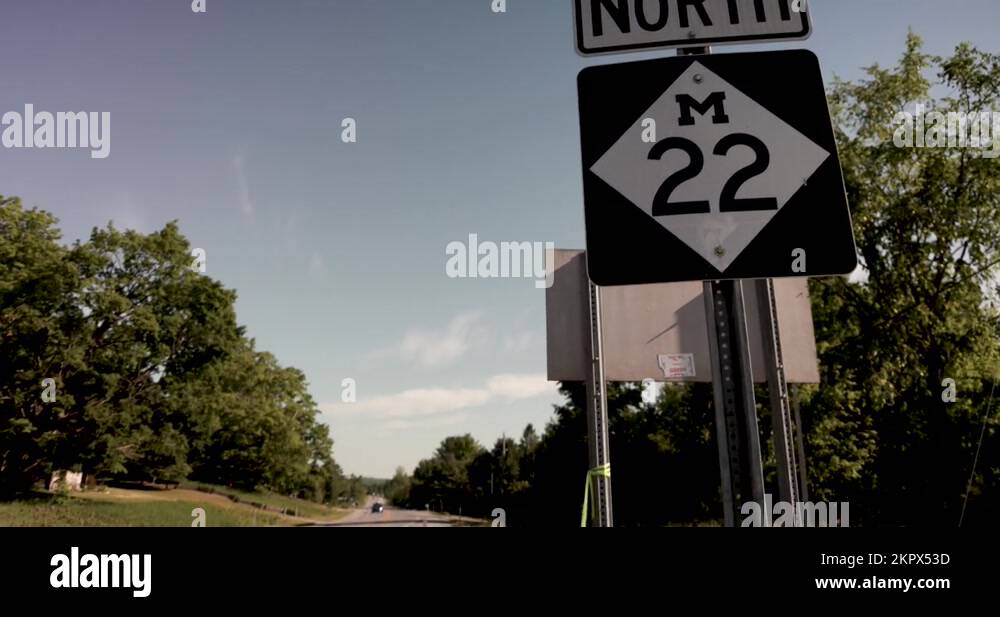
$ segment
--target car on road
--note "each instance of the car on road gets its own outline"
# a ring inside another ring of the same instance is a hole
[[[381,513],[384,511],[384,507],[382,503],[381,503],[376,502],[372,507],[371,512],[374,513]]]

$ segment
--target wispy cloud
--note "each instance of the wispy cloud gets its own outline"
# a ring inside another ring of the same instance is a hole
[[[326,278],[327,270],[326,262],[322,255],[314,251],[310,257],[307,269],[308,274],[310,278],[321,280]]]
[[[238,154],[233,159],[233,167],[235,171],[241,206],[244,215],[248,216],[252,216],[255,209],[250,197],[250,193],[245,168],[245,162],[242,155]]]
[[[391,420],[383,423],[379,428],[389,431],[397,431],[406,430],[423,427],[451,426],[462,423],[468,420],[468,415],[463,413],[449,415],[420,420]]]
[[[102,197],[100,203],[107,203],[110,207],[110,219],[118,229],[129,229],[145,233],[151,233],[157,230],[156,225],[151,222],[130,192],[126,191],[119,191],[106,198]]]
[[[394,360],[411,364],[426,368],[438,367],[450,364],[461,358],[470,348],[486,339],[486,329],[481,325],[482,311],[473,311],[460,314],[453,318],[444,330],[430,330],[415,328],[406,332],[400,342],[387,348],[369,353],[365,358],[366,363]]]
[[[559,390],[554,382],[548,381],[546,376],[541,374],[502,374],[490,378],[487,383],[487,389],[492,395],[512,400],[531,398]]]
[[[534,336],[532,332],[523,332],[521,333],[504,335],[503,342],[505,351],[510,352],[519,352],[524,351],[530,348],[534,341]]]
[[[422,388],[408,390],[394,394],[378,396],[351,404],[346,410],[343,405],[336,405],[334,412],[345,412],[351,415],[362,415],[386,418],[416,417],[451,412],[472,407],[478,407],[487,403],[492,397],[488,389],[476,389]]]
[[[545,374],[501,374],[489,378],[483,386],[475,388],[446,388],[442,387],[410,389],[397,393],[361,399],[354,403],[334,403],[319,405],[323,412],[335,417],[361,416],[383,420],[395,420],[431,417],[484,406],[491,403],[523,400],[557,392],[557,384],[547,381]]]

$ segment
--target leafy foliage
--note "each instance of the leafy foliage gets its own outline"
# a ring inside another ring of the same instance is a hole
[[[894,69],[869,68],[869,79],[855,84],[837,81],[830,96],[854,219],[859,255],[868,278],[857,284],[838,279],[813,282],[814,309],[824,382],[808,403],[812,473],[818,496],[854,500],[859,518],[882,523],[956,524],[998,366],[997,266],[1000,262],[1000,162],[966,147],[900,148],[893,143],[895,113],[918,104],[936,112],[1000,112],[1000,56],[984,53],[962,44],[949,59],[922,54],[919,38],[911,34],[901,61]],[[997,464],[996,419],[993,413],[974,487],[980,492],[984,480],[995,487]],[[955,379],[959,394],[953,404],[942,400],[943,379]]]
[[[107,227],[93,230],[88,241],[62,247],[54,217],[37,209],[25,210],[17,198],[0,198],[0,459],[0,492],[22,492],[55,469],[77,467],[90,474],[123,479],[173,481],[188,478],[249,489],[259,488],[331,502],[355,490],[332,459],[332,442],[300,370],[281,367],[272,355],[257,351],[235,319],[235,293],[191,268],[190,246],[173,222],[149,235]],[[42,400],[42,381],[54,379],[55,401]]]

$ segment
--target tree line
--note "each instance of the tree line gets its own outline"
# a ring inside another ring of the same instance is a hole
[[[948,58],[923,53],[920,37],[911,34],[897,66],[872,66],[858,82],[834,81],[828,94],[851,207],[862,277],[810,280],[810,288],[822,383],[800,389],[810,500],[850,502],[852,525],[988,525],[1000,512],[1000,446],[996,386],[1000,357],[1000,159],[982,155],[992,146],[984,134],[980,149],[950,145],[937,134],[936,147],[898,147],[897,132],[913,128],[898,123],[898,114],[919,104],[937,113],[1000,114],[1000,56],[960,44]],[[467,435],[449,438],[409,475],[400,471],[389,486],[400,503],[489,516],[494,507],[505,507],[507,525],[572,524],[579,519],[587,461],[583,385],[564,382],[560,387],[566,398],[539,438],[529,426],[519,441],[499,439],[489,451]],[[701,385],[667,386],[655,404],[643,403],[638,384],[610,384],[608,397],[613,500],[616,525],[664,525],[719,521],[721,514],[711,388]],[[776,495],[775,466],[766,389],[758,388],[758,408],[767,486]]]
[[[318,421],[318,411],[301,370],[281,366],[273,355],[258,349],[235,319],[235,293],[194,268],[191,248],[174,222],[148,235],[113,228],[94,229],[88,240],[64,246],[54,216],[38,209],[26,209],[18,198],[0,196],[0,496],[26,492],[56,469],[77,469],[92,477],[163,482],[187,479],[248,489],[264,489],[331,503],[342,497],[363,498],[365,491],[359,479],[346,478],[332,457],[332,441],[327,426]]]

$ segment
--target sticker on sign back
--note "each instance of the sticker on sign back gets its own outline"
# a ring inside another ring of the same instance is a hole
[[[657,357],[659,367],[663,372],[664,378],[668,380],[675,379],[681,379],[687,377],[696,377],[695,360],[693,354],[686,353],[684,354],[662,354]]]

